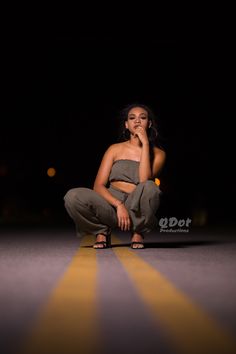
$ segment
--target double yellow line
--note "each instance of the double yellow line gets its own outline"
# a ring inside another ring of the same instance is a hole
[[[23,354],[56,354],[64,353],[71,354],[75,353],[90,354],[99,353],[102,347],[101,338],[99,331],[99,327],[97,295],[97,273],[98,267],[96,259],[96,250],[88,246],[93,243],[94,237],[87,237],[82,240],[81,246],[58,285],[53,292],[50,299],[41,313],[39,319],[30,336],[24,348]],[[142,299],[157,323],[158,328],[162,328],[173,347],[173,352],[187,354],[203,354],[207,353],[216,354],[236,354],[236,344],[233,337],[195,303],[179,290],[174,287],[164,276],[138,256],[137,251],[131,250],[127,247],[114,247],[113,251],[124,267]],[[119,244],[120,240],[113,236],[113,241]]]
[[[162,328],[169,338],[170,342],[177,353],[192,354],[231,354],[236,353],[236,343],[231,335],[227,332],[197,305],[182,292],[176,288],[160,273],[154,268],[143,260],[134,252],[126,248],[119,248],[117,247],[113,250],[127,271],[143,301],[147,304],[151,314],[155,319],[159,328]]]
[[[92,243],[94,238],[89,236],[82,240],[80,248],[73,258],[62,278],[51,295],[49,300],[44,308],[40,312],[39,317],[26,342],[22,350],[22,354],[74,354],[88,354],[95,353],[99,344],[97,310],[98,306],[96,303],[96,294],[97,268],[96,253],[94,249],[89,247]]]

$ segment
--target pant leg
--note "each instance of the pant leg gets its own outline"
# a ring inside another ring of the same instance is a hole
[[[160,196],[161,192],[158,186],[152,181],[148,180],[149,181],[139,183],[136,188],[133,192],[129,194],[128,198],[126,199],[125,204],[129,212],[132,223],[133,232],[136,232],[142,234],[150,232],[158,226],[158,221],[155,215],[157,211],[160,204]]]
[[[96,235],[100,233],[107,235],[110,231],[110,229],[117,226],[117,220],[116,211],[114,207],[109,204],[106,200],[93,190],[88,188],[73,188],[67,192],[64,198],[65,203],[65,207],[68,213],[75,223],[78,231],[82,235],[89,233]]]

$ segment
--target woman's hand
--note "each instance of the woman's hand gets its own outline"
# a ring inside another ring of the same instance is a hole
[[[130,229],[130,219],[129,214],[124,204],[122,203],[117,206],[117,212],[118,226],[122,231],[126,231]]]
[[[136,135],[139,139],[141,141],[142,145],[147,144],[149,144],[149,142],[146,130],[141,126],[138,126],[135,130],[135,134],[133,135]]]

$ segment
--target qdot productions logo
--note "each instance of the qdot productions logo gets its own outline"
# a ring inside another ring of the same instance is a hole
[[[192,221],[190,218],[184,219],[179,219],[179,220],[175,217],[169,217],[171,218],[164,217],[159,220],[160,232],[189,232],[189,228]]]

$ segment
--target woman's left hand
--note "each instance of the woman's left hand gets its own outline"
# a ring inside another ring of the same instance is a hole
[[[117,212],[118,226],[122,231],[126,231],[130,229],[130,225],[131,223],[128,211],[123,203],[122,203],[117,206]]]

